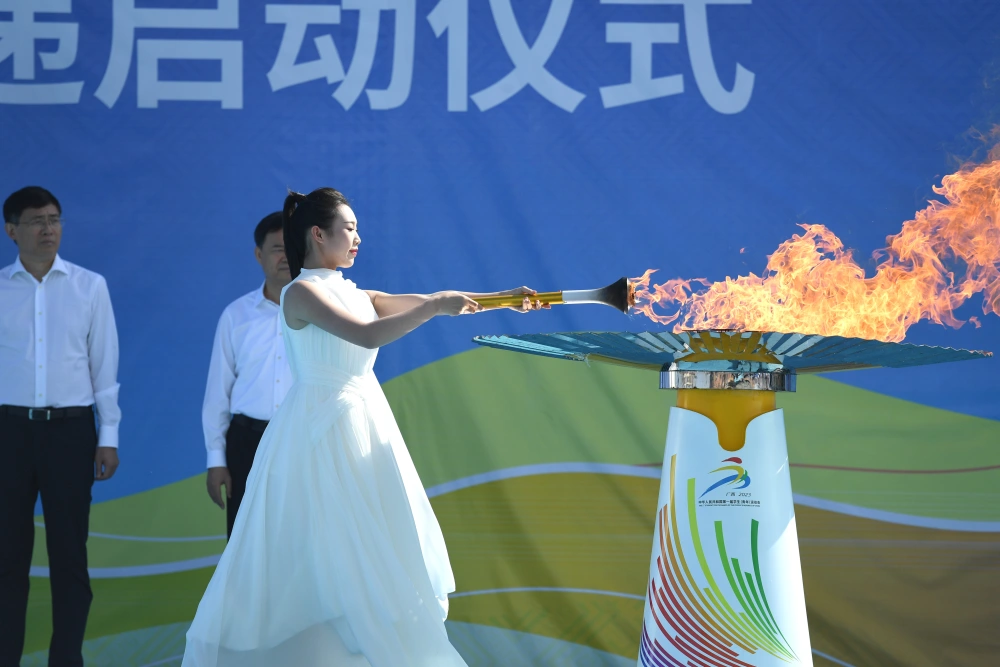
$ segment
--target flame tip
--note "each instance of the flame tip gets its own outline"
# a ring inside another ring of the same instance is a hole
[[[802,231],[794,234],[767,257],[766,271],[711,282],[703,278],[687,279],[675,278],[655,285],[648,279],[657,270],[649,269],[635,283],[635,311],[662,325],[672,325],[675,333],[709,329],[739,331],[809,331],[817,334],[901,342],[910,326],[924,319],[958,329],[966,323],[953,316],[957,309],[976,294],[984,293],[983,311],[1000,315],[1000,124],[990,134],[998,143],[992,147],[990,160],[981,164],[968,164],[942,178],[933,191],[940,196],[904,223],[899,232],[886,238],[886,246],[871,253],[877,264],[871,278],[855,260],[853,250],[823,224],[797,223]],[[974,316],[967,321],[978,328],[982,323]]]

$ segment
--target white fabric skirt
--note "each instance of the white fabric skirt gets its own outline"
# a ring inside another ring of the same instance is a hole
[[[188,632],[183,667],[461,667],[467,665],[451,645],[444,626],[448,595],[455,587],[442,533],[375,375],[351,376],[327,367],[298,380],[262,437],[232,535]]]

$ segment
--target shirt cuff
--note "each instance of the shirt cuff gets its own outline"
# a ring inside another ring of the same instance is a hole
[[[117,425],[102,425],[99,427],[98,438],[98,447],[103,447],[118,448],[119,444],[119,429]]]
[[[224,450],[209,450],[207,458],[207,468],[220,467],[227,467],[226,455]]]

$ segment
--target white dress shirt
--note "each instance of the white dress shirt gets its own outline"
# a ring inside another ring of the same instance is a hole
[[[95,405],[99,423],[99,447],[117,447],[121,413],[118,404],[119,385],[117,379],[119,352],[116,326],[106,282],[101,275],[65,261],[57,255],[52,267],[40,282],[27,272],[20,259],[0,271],[0,404],[28,407],[66,407]]]
[[[208,468],[226,466],[225,446],[227,432],[233,415],[240,414],[259,420],[270,420],[293,383],[285,351],[279,317],[279,305],[265,298],[263,286],[231,303],[223,312],[218,325],[210,364],[202,417],[207,453]]]

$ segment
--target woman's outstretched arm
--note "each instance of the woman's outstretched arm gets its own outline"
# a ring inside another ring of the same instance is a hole
[[[365,290],[372,302],[379,317],[388,317],[414,308],[440,294],[392,294],[371,290]],[[537,292],[527,287],[522,287],[502,292],[483,293],[456,292],[472,299],[490,296],[524,295],[529,297]],[[519,309],[523,311],[532,309],[530,298],[527,307]],[[535,307],[548,307],[540,304]]]
[[[282,303],[285,320],[291,329],[301,329],[310,323],[355,345],[370,349],[378,348],[400,338],[437,315],[456,315],[476,312],[482,308],[469,297],[457,292],[442,292],[414,302],[414,306],[369,322],[364,322],[330,299],[324,291],[311,283],[302,281],[294,284],[286,290]]]

